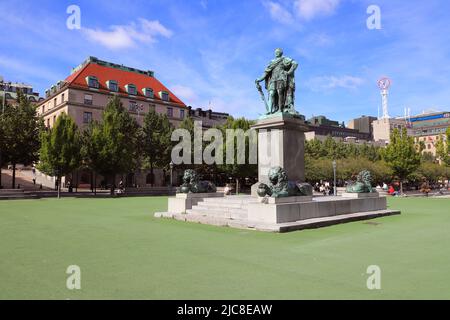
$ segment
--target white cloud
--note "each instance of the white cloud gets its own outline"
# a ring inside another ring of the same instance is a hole
[[[145,43],[147,44],[157,42],[156,38],[160,36],[167,38],[172,36],[173,32],[161,24],[159,21],[155,20],[151,21],[146,19],[139,19],[139,23],[134,22],[128,25],[115,25],[110,27],[110,30],[93,29],[87,28],[82,29],[85,35],[92,41],[100,44],[110,49],[122,49],[134,47],[139,43]]]
[[[340,0],[296,0],[294,3],[294,9],[297,15],[302,18],[306,20],[310,20],[317,16],[333,14],[340,2]]]
[[[292,24],[294,23],[294,19],[291,13],[280,4],[272,1],[266,1],[268,2],[264,2],[264,6],[266,7],[269,12],[272,19],[281,23],[286,24]]]
[[[364,83],[364,79],[357,77],[346,75],[341,77],[333,76],[325,76],[315,77],[311,79],[307,82],[307,86],[313,91],[326,91],[340,88],[347,89],[356,89]]]
[[[171,86],[171,91],[179,98],[185,103],[188,105],[194,105],[199,102],[198,101],[198,97],[195,91],[190,87],[182,85],[175,85]]]

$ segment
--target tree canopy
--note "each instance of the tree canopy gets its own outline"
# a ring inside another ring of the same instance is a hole
[[[390,143],[383,152],[383,157],[393,172],[400,180],[400,191],[403,192],[403,181],[418,168],[421,162],[421,157],[415,146],[413,137],[408,136],[406,128],[404,128],[400,131],[396,128],[391,135]]]
[[[58,183],[58,192],[60,189],[60,177],[69,175],[81,166],[81,144],[82,146],[81,136],[73,119],[69,117],[66,113],[62,113],[57,119],[53,127],[48,129],[41,134],[41,144],[39,169],[43,172],[49,175],[56,176]]]
[[[1,138],[0,141],[2,153],[3,163],[11,163],[13,170],[12,188],[15,188],[15,170],[17,164],[29,165],[35,162],[39,159],[40,138],[40,132],[43,127],[43,121],[37,116],[36,109],[30,102],[25,95],[19,91],[17,94],[17,106],[5,105],[5,111],[1,118],[0,123]]]
[[[140,128],[136,121],[123,106],[118,96],[114,96],[109,101],[102,115],[102,121],[91,123],[89,128],[85,131],[83,152],[85,156],[86,162],[93,170],[101,174],[106,178],[111,177],[111,189],[112,193],[115,182],[115,178],[117,174],[128,173],[136,169],[139,163],[140,140]]]
[[[172,127],[167,116],[163,114],[156,113],[153,109],[145,115],[143,128],[142,151],[144,158],[144,162],[150,169],[152,177],[153,175],[153,168],[166,168],[171,160],[171,153],[172,143],[171,139]]]

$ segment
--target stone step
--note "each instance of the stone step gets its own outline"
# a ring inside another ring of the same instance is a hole
[[[202,201],[197,204],[197,205],[207,207],[213,209],[218,208],[229,209],[227,208],[246,209],[248,206],[248,204],[240,203],[230,203],[218,202],[206,201]]]
[[[195,206],[194,205],[192,209],[209,210],[212,212],[226,212],[238,214],[243,213],[248,213],[248,210],[245,208],[222,207],[216,207],[204,204],[199,204]]]
[[[224,204],[224,205],[231,204],[247,204],[253,202],[257,202],[256,198],[250,197],[226,197],[224,198],[207,198],[203,199],[203,202],[211,203]]]

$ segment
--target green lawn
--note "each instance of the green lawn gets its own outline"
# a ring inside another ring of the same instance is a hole
[[[402,215],[312,230],[283,234],[274,234],[201,225],[153,218],[153,212],[165,210],[167,197],[150,198],[83,199],[0,201],[0,299],[255,299],[394,299],[430,298],[450,299],[450,199],[389,199],[390,207],[402,210]],[[80,265],[82,290],[69,291],[66,287],[66,268],[70,265]],[[382,272],[382,290],[369,291],[366,286],[368,265],[379,265]]]

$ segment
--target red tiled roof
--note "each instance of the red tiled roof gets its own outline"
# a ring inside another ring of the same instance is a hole
[[[169,93],[169,98],[171,103],[179,104],[183,106],[187,106],[178,98],[171,91],[155,78],[147,75],[129,71],[122,70],[111,67],[103,66],[90,62],[73,74],[66,78],[66,82],[70,86],[89,88],[86,81],[86,77],[91,76],[97,77],[99,84],[99,92],[110,93],[106,83],[109,80],[114,80],[118,82],[120,94],[128,96],[125,86],[128,84],[132,84],[136,86],[137,90],[137,94],[136,96],[142,99],[146,99],[142,90],[144,88],[152,88],[154,93],[154,100],[161,100],[158,93],[161,91],[165,91]]]

